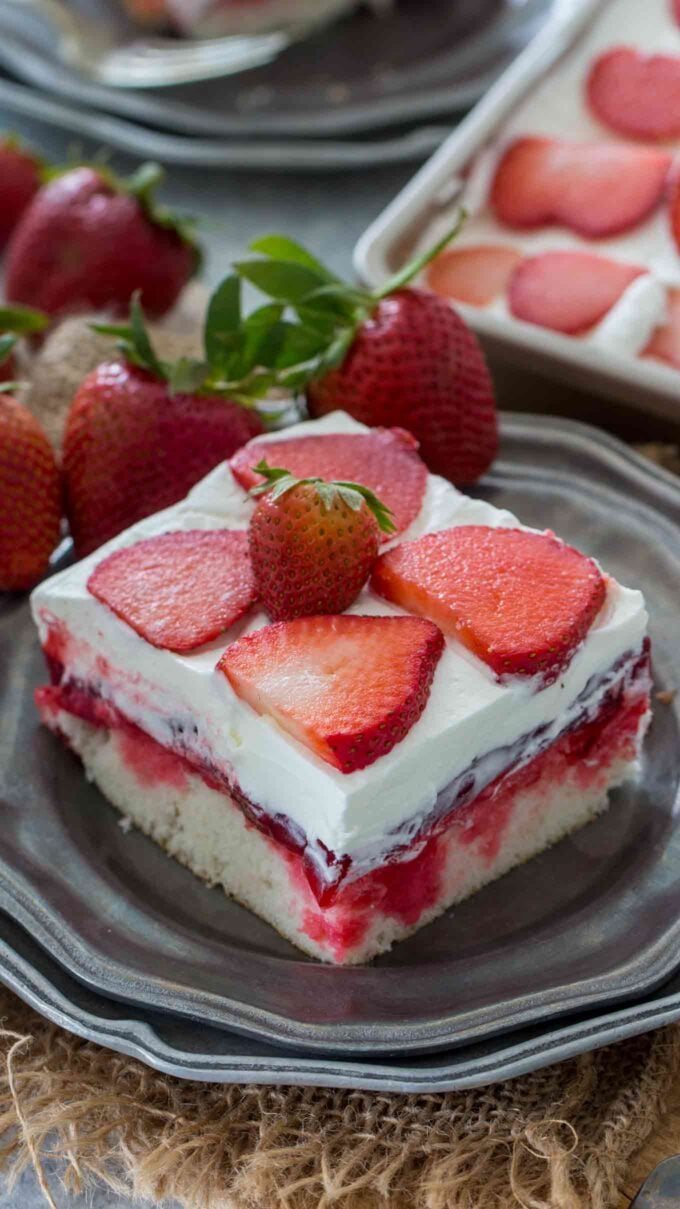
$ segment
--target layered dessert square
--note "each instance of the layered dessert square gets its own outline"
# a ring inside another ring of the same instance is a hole
[[[51,679],[36,695],[43,720],[82,760],[86,774],[120,812],[193,872],[250,908],[306,954],[341,965],[367,961],[513,867],[542,851],[607,808],[610,791],[634,774],[649,714],[650,677],[646,611],[641,593],[625,587],[554,535],[526,528],[510,513],[466,496],[425,469],[409,436],[399,430],[369,430],[338,412],[252,441],[191,491],[184,501],[137,524],[85,559],[52,577],[33,592],[32,605]],[[256,504],[250,493],[262,457],[297,473],[365,483],[391,508],[397,531],[384,540],[369,581],[346,612],[273,623],[259,604],[248,557],[248,530]]]

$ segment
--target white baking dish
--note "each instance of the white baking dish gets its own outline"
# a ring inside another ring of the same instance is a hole
[[[463,186],[461,175],[468,164],[496,136],[517,105],[537,86],[547,72],[595,22],[613,0],[556,0],[553,12],[537,36],[418,173],[361,237],[355,249],[355,266],[361,278],[372,287],[381,284],[406,258],[425,220],[431,222],[437,211],[449,206]],[[617,399],[652,414],[680,423],[680,371],[662,363],[636,357],[619,350],[561,334],[517,320],[508,314],[459,303],[455,304],[489,349],[515,364],[554,377],[567,384]],[[627,42],[626,29],[620,30],[620,42]]]

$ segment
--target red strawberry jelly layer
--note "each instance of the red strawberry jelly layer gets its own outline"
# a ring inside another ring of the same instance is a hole
[[[98,728],[123,730],[122,754],[142,786],[169,785],[185,788],[187,773],[199,774],[209,787],[232,797],[249,823],[271,840],[288,862],[291,878],[308,903],[304,930],[317,942],[324,938],[339,956],[358,943],[377,910],[410,926],[440,900],[447,845],[454,827],[462,845],[480,841],[478,848],[490,865],[497,857],[513,809],[515,794],[544,780],[548,789],[576,765],[584,790],[592,786],[614,759],[633,757],[640,719],[648,706],[649,646],[638,656],[624,656],[612,671],[626,667],[626,676],[607,692],[595,717],[581,716],[574,726],[551,745],[540,750],[541,732],[528,736],[511,752],[516,766],[528,741],[538,743],[539,753],[515,773],[507,770],[473,796],[475,775],[466,775],[442,793],[440,808],[431,815],[427,831],[414,820],[411,842],[391,851],[382,866],[351,880],[352,859],[337,855],[320,844],[313,850],[302,831],[284,814],[273,815],[247,797],[219,768],[201,761],[193,751],[182,748],[181,734],[173,735],[178,746],[163,746],[142,731],[91,685],[69,680],[63,676],[64,635],[52,628],[44,650],[54,683],[36,691],[40,712],[54,729],[54,714],[62,709]]]
[[[477,850],[489,866],[498,856],[520,792],[532,789],[548,793],[564,779],[567,770],[573,778],[574,769],[584,792],[600,783],[605,790],[608,770],[615,761],[634,759],[640,723],[649,706],[646,692],[633,699],[606,699],[597,717],[568,733],[516,773],[503,774],[470,803],[446,816],[423,843],[422,836],[413,846],[421,849],[413,859],[394,860],[340,888],[331,908],[324,910],[311,905],[304,910],[303,930],[314,942],[330,947],[337,962],[361,944],[378,912],[408,927],[417,924],[423,914],[436,907],[450,887],[443,882],[450,845],[468,846],[479,840]],[[308,894],[306,875],[300,858],[288,853],[291,876],[298,890]]]

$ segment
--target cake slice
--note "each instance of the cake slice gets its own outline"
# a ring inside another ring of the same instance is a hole
[[[341,412],[253,442],[196,486],[184,501],[134,526],[81,562],[55,575],[36,590],[31,601],[51,680],[36,696],[44,722],[81,757],[87,774],[120,812],[201,877],[252,909],[306,954],[338,964],[366,962],[520,862],[533,856],[607,809],[610,791],[634,774],[649,714],[649,649],[644,598],[606,575],[595,562],[550,534],[524,528],[512,514],[463,495],[442,479],[426,473],[405,434],[366,429]],[[257,602],[244,539],[255,505],[249,493],[261,457],[285,466],[286,449],[298,475],[346,476],[353,465],[377,484],[402,483],[397,531],[384,542],[370,580],[347,613],[271,623]]]

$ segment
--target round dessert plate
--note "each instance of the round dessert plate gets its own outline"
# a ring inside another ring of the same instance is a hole
[[[107,1048],[137,1058],[156,1069],[181,1078],[219,1083],[278,1084],[417,1093],[442,1092],[498,1082],[680,1020],[680,973],[650,995],[630,1004],[598,1007],[557,1020],[548,1020],[474,1043],[428,1054],[390,1056],[306,1054],[277,1047],[259,1038],[101,996],[70,976],[6,914],[0,912],[0,981],[56,1025]]]
[[[577,1011],[642,996],[668,978],[680,960],[680,740],[677,708],[667,691],[680,684],[680,649],[677,604],[680,594],[680,483],[594,429],[552,418],[517,416],[504,419],[501,456],[478,492],[536,527],[550,528],[594,556],[625,584],[644,589],[650,610],[656,686],[665,696],[656,702],[639,782],[616,792],[611,810],[592,824],[449,912],[370,966],[344,969],[308,961],[259,919],[194,878],[139,833],[126,834],[116,813],[85,779],[78,762],[38,725],[31,690],[45,675],[25,599],[6,600],[0,616],[0,805],[0,905],[73,976],[100,994],[254,1035],[270,1043],[339,1056],[449,1049]]]

